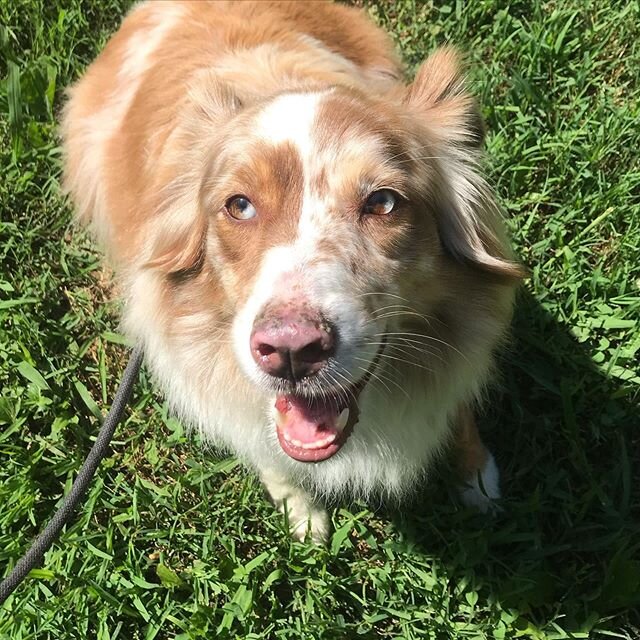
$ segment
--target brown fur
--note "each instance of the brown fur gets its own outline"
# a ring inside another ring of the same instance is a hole
[[[233,48],[248,43],[255,47],[261,43],[286,46],[303,54],[305,47],[295,39],[297,33],[305,33],[321,41],[331,50],[341,53],[358,65],[389,78],[399,77],[399,67],[389,40],[381,40],[379,31],[355,9],[323,2],[197,2],[180,2],[185,14],[179,29],[171,29],[163,40],[163,46],[154,51],[122,126],[109,141],[102,185],[113,231],[110,249],[115,261],[126,261],[141,250],[144,227],[155,216],[154,197],[158,183],[164,183],[163,176],[155,160],[185,108],[185,84],[198,70],[207,68],[230,52]],[[113,95],[113,81],[125,60],[127,47],[137,32],[147,29],[152,23],[153,2],[134,11],[72,92],[63,123],[67,153],[67,186],[72,192],[78,187],[75,177],[83,164],[85,151],[80,141],[80,126],[84,118],[98,112]],[[283,77],[290,88],[317,80],[318,67],[308,69],[274,69],[271,86],[258,88],[262,94],[284,91]],[[230,78],[238,95],[255,92],[256,70],[247,68],[249,75],[245,80],[234,73]],[[319,65],[325,81],[345,82],[346,76]],[[78,212],[86,222],[92,217],[96,203],[92,200]],[[277,64],[286,65],[286,59]]]
[[[484,467],[487,461],[489,453],[480,436],[473,413],[467,406],[462,406],[459,410],[456,420],[455,445],[457,456],[457,470],[461,480],[466,481],[473,479]]]
[[[223,256],[234,264],[239,276],[245,284],[251,284],[256,273],[256,265],[270,246],[293,241],[296,231],[296,223],[302,204],[302,166],[296,150],[289,145],[284,144],[277,148],[261,145],[253,148],[251,160],[239,168],[230,179],[230,186],[221,188],[223,193],[237,193],[247,196],[259,212],[255,220],[239,222],[229,218],[223,208],[206,212],[217,218],[217,235]],[[206,203],[213,200],[205,197]]]

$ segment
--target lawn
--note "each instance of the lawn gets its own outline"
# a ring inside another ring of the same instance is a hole
[[[79,514],[29,579],[0,609],[0,638],[133,640],[211,638],[339,639],[344,638],[640,638],[640,328],[640,8],[637,2],[452,0],[365,2],[372,16],[392,32],[411,69],[439,43],[454,42],[468,53],[472,81],[488,123],[487,168],[503,203],[519,255],[530,271],[519,298],[511,344],[501,357],[502,376],[488,396],[480,425],[503,471],[504,511],[491,520],[463,509],[447,487],[447,460],[403,512],[375,505],[337,505],[333,537],[327,549],[291,542],[256,480],[231,460],[205,450],[166,410],[144,373],[129,412]],[[56,507],[84,459],[127,360],[117,321],[118,305],[91,239],[71,227],[71,212],[59,193],[61,159],[55,124],[65,88],[96,55],[128,6],[127,0],[0,0],[0,324],[0,577],[12,566]]]

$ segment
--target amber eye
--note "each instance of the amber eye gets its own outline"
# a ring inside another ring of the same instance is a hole
[[[232,196],[226,203],[225,208],[228,214],[233,218],[239,220],[248,220],[254,218],[257,214],[255,207],[253,205],[248,198],[240,195]]]
[[[395,209],[399,201],[399,197],[394,191],[387,189],[383,189],[372,192],[367,198],[362,209],[363,214],[384,215],[391,214]]]

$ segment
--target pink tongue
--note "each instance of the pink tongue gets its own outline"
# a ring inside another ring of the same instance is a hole
[[[276,409],[284,416],[284,420],[280,423],[280,427],[287,435],[288,440],[294,440],[304,444],[310,444],[324,440],[328,437],[337,434],[336,424],[339,411],[335,405],[316,402],[310,404],[307,400],[291,396],[277,396],[275,405]]]

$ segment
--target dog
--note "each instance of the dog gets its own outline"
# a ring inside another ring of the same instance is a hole
[[[440,48],[424,62],[409,85],[390,38],[359,9],[325,2],[216,2],[166,1],[136,5],[98,58],[70,90],[62,118],[66,186],[81,222],[89,224],[117,272],[124,294],[123,329],[144,347],[147,365],[175,413],[218,446],[232,452],[258,473],[276,505],[288,515],[293,537],[321,542],[330,534],[326,498],[401,499],[419,485],[433,460],[448,447],[455,448],[463,501],[486,511],[499,495],[499,472],[474,423],[473,408],[493,374],[495,352],[507,333],[521,268],[514,260],[497,203],[479,169],[484,131],[478,107],[466,88],[457,52]]]

